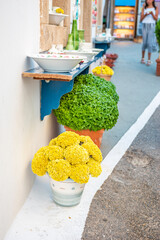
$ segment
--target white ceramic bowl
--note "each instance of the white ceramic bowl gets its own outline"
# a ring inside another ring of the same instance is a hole
[[[79,47],[79,49],[83,51],[85,49],[92,49],[92,45],[94,45],[90,42],[80,42]]]
[[[97,36],[96,39],[96,41],[104,41],[106,38],[106,36]]]
[[[99,53],[97,52],[92,52],[92,50],[83,51],[77,50],[64,50],[64,53],[68,55],[77,55],[83,57],[85,60],[87,58],[88,61],[93,60],[91,59]]]
[[[104,51],[104,49],[92,48],[93,53],[94,52],[98,52],[98,53],[102,51]]]
[[[28,57],[30,57],[36,61],[36,62],[44,71],[49,72],[68,72],[72,70],[75,66],[83,60],[83,58],[79,56],[72,55],[58,54],[35,54],[30,56]]]
[[[58,25],[63,21],[66,16],[69,16],[64,14],[58,13],[49,13],[49,23],[54,25]]]

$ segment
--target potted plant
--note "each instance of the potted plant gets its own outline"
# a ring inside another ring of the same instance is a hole
[[[116,124],[119,114],[117,105],[119,100],[119,97],[116,91],[114,84],[92,74],[87,74],[78,76],[75,80],[74,86],[72,91],[66,94],[62,97],[60,101],[60,105],[58,109],[53,110],[58,122],[63,125],[64,125],[66,130],[74,131],[79,134],[83,135],[87,135],[91,137],[94,142],[100,147],[103,132],[112,128]]]
[[[155,32],[157,40],[159,47],[159,55],[158,59],[156,59],[157,64],[156,75],[159,76],[160,76],[160,20],[158,20],[156,24]]]
[[[85,184],[89,181],[90,175],[93,177],[97,177],[101,174],[102,170],[101,168],[102,154],[100,150],[88,136],[80,136],[73,132],[68,131],[59,135],[58,137],[51,140],[48,146],[40,148],[34,156],[33,160],[31,165],[33,173],[39,176],[44,176],[47,172],[50,178],[50,182],[53,193],[53,200],[60,205],[66,206],[70,206],[77,205],[80,201],[83,191]]]
[[[98,76],[105,79],[106,81],[110,81],[112,76],[114,73],[114,72],[109,66],[105,65],[103,65],[95,67],[92,71],[95,76]]]

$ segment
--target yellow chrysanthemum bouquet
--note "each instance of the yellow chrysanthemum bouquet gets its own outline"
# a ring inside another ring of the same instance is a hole
[[[105,80],[110,81],[111,77],[114,73],[114,71],[108,66],[106,65],[103,65],[95,67],[92,71],[95,76],[98,76],[105,79]]]
[[[44,176],[47,172],[51,178],[56,181],[63,181],[69,178],[78,183],[82,184],[88,182],[90,175],[93,177],[97,177],[101,174],[102,170],[101,165],[102,158],[102,154],[100,150],[97,146],[91,139],[90,137],[86,136],[80,136],[74,132],[66,131],[58,136],[58,137],[51,140],[48,146],[43,147],[38,150],[34,157],[32,161],[32,171],[39,176]]]

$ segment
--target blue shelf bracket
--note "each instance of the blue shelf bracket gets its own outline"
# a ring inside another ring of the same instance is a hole
[[[94,40],[94,42],[95,48],[99,48],[104,50],[103,51],[99,53],[98,57],[101,57],[106,53],[107,49],[111,48],[110,47],[110,42],[109,44],[106,40],[101,42]]]
[[[71,91],[72,91],[74,83],[74,79],[69,82],[59,81],[51,81],[47,83],[46,81],[42,80],[41,83],[41,120],[43,120],[45,116],[51,114],[52,110],[58,108],[60,104],[60,100],[63,95]]]
[[[80,74],[88,74],[89,70],[89,66],[86,67],[72,76],[74,77],[72,80],[68,82],[66,81],[48,81],[42,80],[41,83],[41,120],[43,120],[46,115],[50,115],[53,109],[57,109],[58,108],[60,104],[60,100],[63,95],[71,91],[72,91],[74,83],[74,78],[79,75]],[[77,73],[79,72],[79,74]]]

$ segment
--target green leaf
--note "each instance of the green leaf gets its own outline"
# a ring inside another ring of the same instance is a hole
[[[91,74],[81,75],[76,78],[75,83],[73,89],[70,93],[65,94],[61,99],[59,109],[52,110],[57,118],[57,120],[60,124],[65,125],[75,130],[80,130],[87,129],[95,131],[99,130],[103,128],[109,130],[116,124],[119,114],[117,105],[119,100],[119,97],[116,91],[115,85],[111,82],[107,82],[106,80],[95,76]]]

